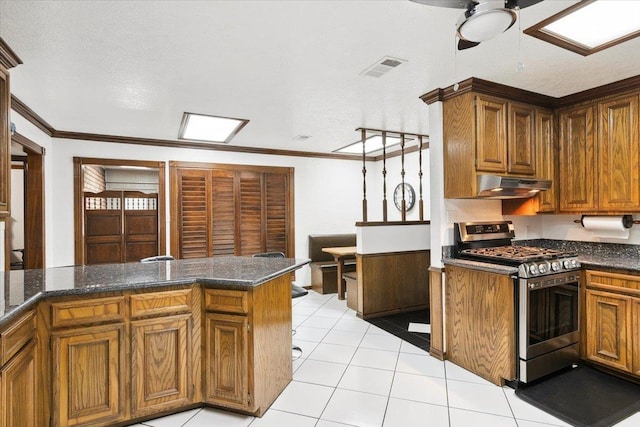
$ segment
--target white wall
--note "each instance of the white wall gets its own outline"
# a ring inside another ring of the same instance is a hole
[[[265,155],[185,149],[71,140],[56,140],[52,157],[55,187],[50,198],[53,209],[53,238],[56,243],[56,251],[48,266],[57,266],[74,264],[73,217],[73,157],[86,157],[162,161],[174,160],[290,167],[294,168],[296,258],[306,258],[308,254],[308,235],[328,233],[355,233],[355,222],[361,220],[361,163],[353,161]],[[310,271],[306,268],[297,273],[296,279],[299,284],[310,285]],[[167,202],[167,234],[169,231],[170,214]]]

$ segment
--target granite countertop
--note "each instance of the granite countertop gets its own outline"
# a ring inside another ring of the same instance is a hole
[[[183,284],[200,283],[206,285],[236,289],[248,289],[295,270],[309,263],[309,259],[242,257],[225,256],[221,257],[140,263],[132,263],[61,267],[35,270],[17,270],[0,273],[0,287],[4,290],[0,296],[0,326],[29,308],[43,297],[86,294],[109,291],[117,291]]]
[[[612,271],[640,276],[640,245],[570,241],[547,239],[536,239],[532,240],[514,241],[514,245],[541,247],[576,253],[583,269],[591,269]],[[453,258],[453,246],[443,247],[443,264],[448,265],[455,265],[500,274],[517,274],[517,268],[502,266],[485,262],[473,261]]]

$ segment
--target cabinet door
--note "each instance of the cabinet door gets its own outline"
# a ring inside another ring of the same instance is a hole
[[[632,371],[631,338],[631,298],[611,293],[591,290],[586,290],[586,350],[588,359],[628,372]]]
[[[508,172],[514,174],[531,175],[535,175],[536,169],[535,123],[535,108],[524,104],[509,103],[509,108],[508,137]]]
[[[638,376],[640,376],[640,298],[632,298],[632,315],[633,343],[632,347],[633,363],[633,373]]]
[[[15,426],[28,427],[38,427],[37,414],[38,403],[37,398],[36,375],[36,349],[35,340],[33,340],[24,348],[9,362],[2,369],[0,375],[2,402],[2,418],[0,422],[2,427],[11,427]]]
[[[132,359],[131,363],[132,381],[132,418],[190,404],[193,392],[191,377],[191,356],[190,315],[181,315],[161,318],[136,321],[131,322],[131,347]]]
[[[105,326],[76,329],[52,334],[53,362],[53,426],[98,425],[108,425],[124,419],[124,343],[124,324],[114,324]]]
[[[596,207],[595,195],[597,171],[595,161],[594,120],[596,108],[592,105],[562,111],[560,118],[560,135],[559,146],[560,150],[559,171],[560,180],[559,188],[560,211],[594,211]]]
[[[207,313],[205,337],[206,342],[205,355],[205,398],[207,403],[218,404],[240,409],[248,409],[250,404],[248,377],[248,319],[244,316],[213,313]]]
[[[477,96],[476,101],[476,171],[506,173],[507,171],[507,136],[506,132],[507,124],[507,106],[506,102],[495,98]]]
[[[640,146],[638,142],[639,132],[639,112],[638,107],[639,99],[638,94],[636,94],[598,103],[598,143],[599,181],[598,195],[599,209],[605,211],[640,211]]]
[[[550,189],[539,193],[538,198],[539,201],[538,212],[555,212],[557,206],[556,197],[557,180],[555,178],[555,162],[556,158],[555,151],[554,125],[553,112],[542,110],[537,110],[535,119],[536,125],[537,157],[536,171],[539,178],[552,180],[552,185]]]

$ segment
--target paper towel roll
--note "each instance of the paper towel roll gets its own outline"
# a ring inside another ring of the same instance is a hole
[[[629,229],[633,224],[633,217],[630,215],[624,215],[622,216],[583,216],[581,221],[584,228],[593,232],[595,236],[600,237],[622,239],[629,239]]]

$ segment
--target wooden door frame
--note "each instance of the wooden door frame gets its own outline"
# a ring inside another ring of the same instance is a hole
[[[75,252],[74,259],[75,265],[85,265],[85,259],[84,246],[85,246],[83,204],[83,194],[84,182],[82,170],[82,166],[90,165],[103,166],[128,166],[154,168],[158,170],[158,246],[159,254],[166,254],[166,211],[165,206],[166,202],[165,189],[165,162],[161,161],[143,161],[133,160],[92,158],[74,157],[74,234],[75,238],[74,251]]]
[[[45,148],[16,132],[12,135],[11,142],[20,146],[27,155],[25,163],[24,199],[25,203],[24,228],[25,243],[24,252],[24,269],[40,269],[45,267],[46,252],[45,237],[45,183],[44,164]]]

